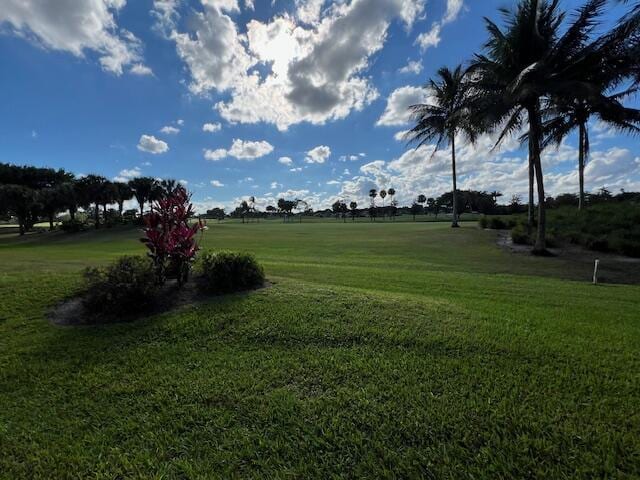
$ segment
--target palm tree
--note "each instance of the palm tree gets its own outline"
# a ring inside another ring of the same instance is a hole
[[[155,179],[150,177],[137,177],[139,178],[134,178],[129,181],[129,185],[133,191],[134,196],[139,204],[140,210],[140,217],[144,217],[144,206],[147,201],[151,201],[157,194],[157,187],[158,185]]]
[[[541,154],[543,146],[543,115],[541,103],[549,98],[572,94],[583,89],[583,79],[585,72],[584,49],[607,0],[590,0],[578,12],[572,23],[567,26],[563,25],[565,16],[560,9],[558,0],[521,0],[515,10],[501,9],[505,25],[504,30],[486,18],[489,39],[485,45],[486,54],[476,55],[469,72],[473,80],[473,107],[472,122],[478,130],[489,131],[500,130],[496,146],[506,137],[519,130],[523,124],[525,113],[528,127],[530,190],[530,206],[532,202],[533,176],[537,185],[538,205],[537,233],[533,253],[546,254],[546,218],[544,180],[541,162]]]
[[[118,213],[121,218],[123,214],[124,202],[133,198],[134,193],[131,187],[127,183],[121,182],[114,182],[115,194],[115,199],[118,205]]]
[[[387,191],[383,189],[381,191],[380,189],[379,195],[383,202],[382,212],[383,216],[383,221],[385,218],[385,199],[387,195]]]
[[[351,201],[349,205],[350,211],[351,211],[352,221],[353,222],[355,221],[355,217],[358,204],[354,201]]]
[[[421,205],[423,210],[424,210],[424,205],[427,200],[427,197],[423,194],[419,194],[416,200],[418,204],[420,204]],[[415,218],[414,219],[415,221]]]
[[[78,180],[78,184],[82,205],[87,208],[92,202],[94,205],[94,220],[96,229],[100,228],[100,208],[104,195],[104,191],[105,185],[108,181],[105,177],[97,175],[90,174]]]
[[[374,188],[369,190],[369,197],[371,198],[370,215],[370,219],[375,222],[375,214],[376,216],[375,208],[376,210],[375,202],[375,198],[376,198],[378,194],[377,190]]]
[[[549,118],[544,125],[544,147],[552,143],[559,145],[570,132],[577,129],[579,140],[578,170],[579,176],[579,197],[578,208],[583,209],[585,200],[584,183],[584,170],[588,158],[590,145],[588,125],[590,118],[595,117],[602,123],[618,131],[635,134],[640,133],[640,110],[626,107],[620,102],[625,98],[638,92],[639,88],[636,83],[619,91],[615,90],[628,79],[633,77],[638,67],[638,57],[640,53],[640,39],[638,26],[629,21],[620,25],[607,34],[587,45],[581,50],[582,58],[572,67],[575,72],[574,77],[581,82],[581,88],[552,97],[548,101],[545,113]]]
[[[438,70],[436,79],[431,79],[424,88],[428,89],[433,100],[433,104],[420,104],[409,107],[417,124],[406,134],[408,141],[417,143],[417,148],[429,142],[436,141],[432,156],[444,145],[451,145],[453,196],[453,209],[452,228],[458,228],[458,223],[456,195],[457,189],[456,166],[456,151],[455,142],[457,133],[465,133],[471,141],[475,140],[477,128],[473,128],[469,122],[468,107],[468,92],[466,76],[461,66],[457,66],[454,70],[444,67]]]

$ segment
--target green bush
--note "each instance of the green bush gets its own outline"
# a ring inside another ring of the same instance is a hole
[[[484,229],[488,228],[489,221],[487,217],[483,215],[479,220],[479,227],[483,229]]]
[[[201,264],[201,274],[199,279],[199,283],[202,289],[210,293],[220,294],[246,290],[263,285],[265,279],[263,270],[252,255],[244,253],[238,253],[222,251],[223,252],[208,252],[202,255]]]
[[[521,224],[518,224],[512,228],[511,233],[512,240],[514,244],[528,245],[532,244],[532,240],[530,235],[526,226]]]
[[[72,219],[62,220],[60,227],[63,231],[70,233],[74,233],[86,230],[87,224],[84,222],[77,219],[73,220]]]
[[[84,276],[86,284],[86,293],[84,297],[84,305],[91,313],[111,315],[125,315],[133,313],[138,313],[147,309],[153,304],[156,298],[157,288],[155,281],[155,274],[152,262],[149,258],[142,256],[123,256],[111,265],[105,267],[89,268],[85,270]]]

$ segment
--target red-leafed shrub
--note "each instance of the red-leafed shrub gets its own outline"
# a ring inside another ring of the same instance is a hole
[[[155,267],[157,283],[161,285],[169,278],[176,278],[179,286],[183,284],[188,280],[193,261],[199,248],[196,238],[197,233],[205,227],[201,220],[189,226],[189,219],[194,215],[193,207],[190,201],[190,196],[184,188],[179,186],[171,193],[153,204],[150,213],[145,216],[145,237],[140,240],[149,248],[149,255],[153,260]]]

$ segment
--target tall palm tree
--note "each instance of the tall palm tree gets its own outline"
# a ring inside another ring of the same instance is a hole
[[[355,222],[355,217],[358,204],[354,201],[351,201],[349,205],[350,211],[351,209],[352,222]]]
[[[115,198],[118,205],[118,211],[120,216],[124,215],[123,214],[124,206],[124,202],[133,198],[134,193],[131,187],[127,183],[121,182],[114,182],[115,192]]]
[[[473,80],[473,123],[482,131],[500,131],[496,146],[505,138],[521,129],[526,120],[528,127],[529,165],[531,193],[534,174],[538,199],[538,217],[536,238],[533,253],[546,254],[546,216],[544,182],[541,161],[541,154],[543,146],[543,120],[542,103],[549,98],[572,94],[584,88],[583,77],[585,73],[584,53],[607,0],[590,0],[582,7],[569,25],[564,24],[565,13],[559,9],[559,0],[521,0],[514,10],[500,8],[506,28],[501,28],[489,19],[485,19],[489,36],[485,46],[486,54],[476,55],[469,72]]]
[[[468,108],[468,83],[461,65],[452,70],[446,67],[440,68],[435,79],[431,79],[425,88],[429,90],[433,103],[413,105],[410,109],[416,124],[405,136],[409,141],[417,143],[417,148],[429,142],[436,141],[432,156],[443,146],[449,145],[451,149],[453,194],[453,209],[452,228],[458,228],[457,191],[456,156],[456,136],[460,133],[466,134],[471,141],[475,140],[477,128],[473,128],[469,121]]]
[[[395,221],[395,219],[397,208],[397,203],[394,197],[397,191],[393,188],[388,188],[387,193],[390,198],[390,204],[391,206],[390,215],[393,221]]]
[[[83,206],[88,207],[92,202],[94,205],[94,220],[96,229],[100,228],[100,207],[103,201],[105,186],[108,182],[106,178],[102,176],[90,174],[78,180],[79,190],[81,193],[82,202]]]
[[[144,206],[147,201],[151,201],[154,196],[157,195],[158,188],[156,180],[150,177],[137,177],[139,178],[134,178],[129,181],[129,185],[133,191],[134,196],[139,204],[141,219],[144,215]]]

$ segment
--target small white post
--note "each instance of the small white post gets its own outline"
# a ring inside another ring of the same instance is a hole
[[[597,274],[598,276],[599,259],[596,259],[595,261],[593,277],[593,284],[597,286],[598,280]]]

